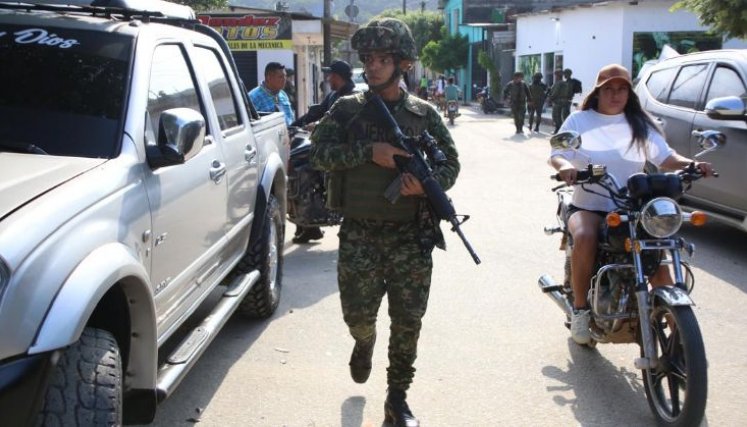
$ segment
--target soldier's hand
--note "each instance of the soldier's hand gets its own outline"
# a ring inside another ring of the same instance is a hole
[[[416,196],[424,194],[424,190],[420,181],[413,175],[409,173],[402,173],[402,186],[400,190],[400,194],[404,196]]]
[[[397,155],[407,157],[412,157],[409,153],[402,149],[385,142],[376,142],[372,144],[372,161],[376,164],[382,167],[392,169],[397,167],[392,156]]]

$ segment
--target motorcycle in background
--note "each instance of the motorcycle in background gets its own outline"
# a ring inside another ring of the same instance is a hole
[[[449,124],[453,126],[455,118],[459,115],[458,110],[458,101],[454,100],[449,100],[447,103],[447,107],[446,107]]]
[[[481,108],[481,111],[485,114],[490,114],[498,111],[498,105],[491,93],[491,90],[489,86],[484,86],[477,94],[477,98]]]
[[[705,223],[705,214],[700,212],[684,213],[676,200],[702,175],[694,164],[674,173],[638,173],[629,177],[625,186],[620,186],[613,176],[607,174],[605,165],[591,165],[585,170],[580,170],[577,177],[578,191],[590,191],[586,184],[596,184],[604,190],[594,194],[606,193],[618,208],[608,214],[600,227],[598,249],[589,291],[591,347],[599,343],[634,343],[640,346],[640,357],[635,359],[635,367],[641,370],[646,394],[649,405],[658,423],[665,426],[699,425],[704,416],[707,396],[707,363],[701,331],[692,309],[694,303],[690,296],[695,281],[689,265],[681,257],[681,251],[692,256],[695,246],[677,235],[682,223],[687,222],[697,226]],[[558,226],[544,228],[547,235],[561,234],[561,249],[566,252],[564,280],[558,285],[548,273],[539,277],[539,286],[565,313],[568,328],[573,308],[573,290],[570,282],[571,272],[570,254],[573,243],[567,227],[567,214],[573,190],[563,184],[552,189],[558,196],[557,216]],[[694,132],[703,150],[696,157],[718,148],[726,142],[724,134],[714,131]],[[674,273],[675,285],[649,288],[647,277],[653,274],[661,264],[669,266]],[[577,150],[582,141],[577,132],[562,132],[550,138],[553,146]],[[553,178],[561,180],[557,173]]]
[[[326,196],[325,173],[312,168],[309,162],[311,144],[309,132],[299,127],[291,126],[289,129],[291,137],[291,148],[288,169],[288,186],[287,190],[288,210],[288,220],[296,225],[306,227],[339,225],[342,220],[342,214],[329,210],[326,206]]]

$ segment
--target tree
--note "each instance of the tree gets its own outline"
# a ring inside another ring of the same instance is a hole
[[[422,12],[403,14],[401,10],[388,9],[372,19],[388,17],[400,19],[409,27],[415,40],[418,52],[421,52],[425,45],[430,41],[437,41],[441,40],[441,29],[443,25],[443,18],[441,14],[434,12]]]
[[[222,9],[228,7],[228,0],[168,0],[174,3],[185,5],[192,7],[197,13],[202,12],[210,10]]]
[[[672,11],[683,9],[689,10],[698,16],[701,23],[706,26],[710,26],[713,32],[730,38],[738,38],[747,39],[747,9],[744,5],[744,0],[680,0],[672,6]]]
[[[452,71],[463,68],[467,64],[469,51],[469,41],[468,37],[459,34],[449,35],[444,27],[441,29],[442,37],[440,41],[429,41],[423,49],[421,55],[421,62],[427,67],[435,71],[440,72]]]
[[[491,93],[494,97],[497,97],[497,94],[500,93],[501,87],[501,75],[496,65],[492,59],[485,51],[481,50],[478,55],[478,61],[479,65],[483,67],[487,71],[489,75],[489,82]]]

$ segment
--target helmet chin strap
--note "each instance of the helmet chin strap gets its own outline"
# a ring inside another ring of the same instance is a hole
[[[377,85],[369,85],[369,90],[376,92],[380,91],[388,87],[393,84],[397,83],[398,78],[403,75],[402,70],[397,66],[389,79],[385,82],[381,84]],[[364,71],[363,78],[366,83],[369,83]]]

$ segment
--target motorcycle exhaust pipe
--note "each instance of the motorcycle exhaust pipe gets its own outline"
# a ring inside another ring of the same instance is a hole
[[[573,309],[570,303],[563,293],[561,293],[562,285],[558,285],[550,275],[544,274],[539,278],[538,282],[539,286],[543,293],[547,294],[564,312],[567,316],[571,316]]]

